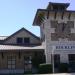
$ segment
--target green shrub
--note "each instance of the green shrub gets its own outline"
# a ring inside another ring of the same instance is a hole
[[[34,67],[38,69],[39,65],[40,64],[45,63],[45,57],[44,53],[40,52],[39,55],[36,51],[32,59],[32,63],[33,67]]]
[[[60,63],[58,67],[59,71],[59,72],[63,73],[68,72],[68,67],[70,66],[66,63]]]
[[[39,67],[39,73],[42,74],[52,73],[52,65],[50,64],[40,64]]]
[[[24,72],[24,74],[32,74],[32,71],[26,71],[28,72]]]

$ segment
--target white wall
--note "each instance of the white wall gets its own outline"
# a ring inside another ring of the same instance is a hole
[[[50,15],[49,19],[45,19],[44,24],[44,28],[45,38],[45,42],[46,46],[45,49],[46,59],[46,63],[51,63],[51,56],[52,50],[52,46],[61,45],[75,45],[75,41],[68,41],[65,37],[65,42],[64,40],[58,41],[51,41],[51,33],[52,33],[56,32],[54,30],[54,28],[51,28],[51,24],[50,21],[53,20],[54,22],[54,20],[58,21],[58,23],[64,22],[67,23],[67,21],[73,21],[74,21],[74,27],[75,27],[75,13],[72,13],[71,16],[70,20],[68,18],[69,13],[67,12],[66,11],[63,17],[63,19],[61,19],[61,17],[62,13],[57,13],[57,16],[55,20],[54,17],[54,13],[50,12],[50,13],[49,17]],[[68,64],[68,54],[75,54],[75,50],[55,50],[54,53],[56,54],[60,54],[60,62],[67,62]],[[74,28],[72,28],[71,31],[71,33],[75,33],[75,28]]]

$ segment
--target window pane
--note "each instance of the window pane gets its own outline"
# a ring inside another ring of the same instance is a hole
[[[8,60],[7,58],[8,62],[8,69],[15,69],[16,62],[16,58],[13,56],[8,56]]]
[[[30,38],[24,38],[24,42],[25,44],[29,44],[30,42]]]
[[[69,54],[69,61],[75,61],[75,54]]]
[[[15,69],[15,65],[12,65],[12,69]]]
[[[8,61],[8,64],[11,64],[11,61]]]
[[[23,38],[17,38],[17,43],[23,43]]]
[[[8,69],[11,69],[11,65],[8,65]]]
[[[12,61],[12,65],[15,64],[15,61]]]

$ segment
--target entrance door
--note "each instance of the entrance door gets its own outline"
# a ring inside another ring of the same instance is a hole
[[[51,61],[55,60],[54,61],[54,64],[55,68],[59,66],[58,65],[60,62],[60,55],[58,54],[54,54],[52,58],[52,54],[51,57]],[[53,63],[53,62],[52,61],[52,63]]]
[[[72,72],[75,72],[75,54],[70,54],[68,55],[69,59],[69,62],[70,68]]]
[[[59,54],[55,54],[54,57],[54,61],[56,69],[57,68],[60,62],[60,55]]]
[[[54,54],[53,56],[51,55],[52,66],[54,64],[54,72],[58,72],[58,69],[60,61],[60,54]],[[53,62],[54,60],[54,63]]]
[[[32,68],[31,56],[25,56],[24,59],[24,66],[25,72],[29,72],[33,69]]]

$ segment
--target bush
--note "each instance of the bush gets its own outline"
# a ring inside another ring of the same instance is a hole
[[[40,64],[39,67],[39,73],[41,74],[45,74],[52,73],[52,65],[50,64]]]
[[[27,71],[29,72],[25,72],[24,74],[32,74],[32,71]]]
[[[43,52],[41,53],[40,51],[39,55],[36,51],[32,59],[32,63],[33,67],[37,68],[38,70],[39,64],[45,63],[45,56]]]
[[[68,67],[70,66],[66,63],[60,63],[58,67],[59,71],[59,72],[63,73],[68,72]]]

